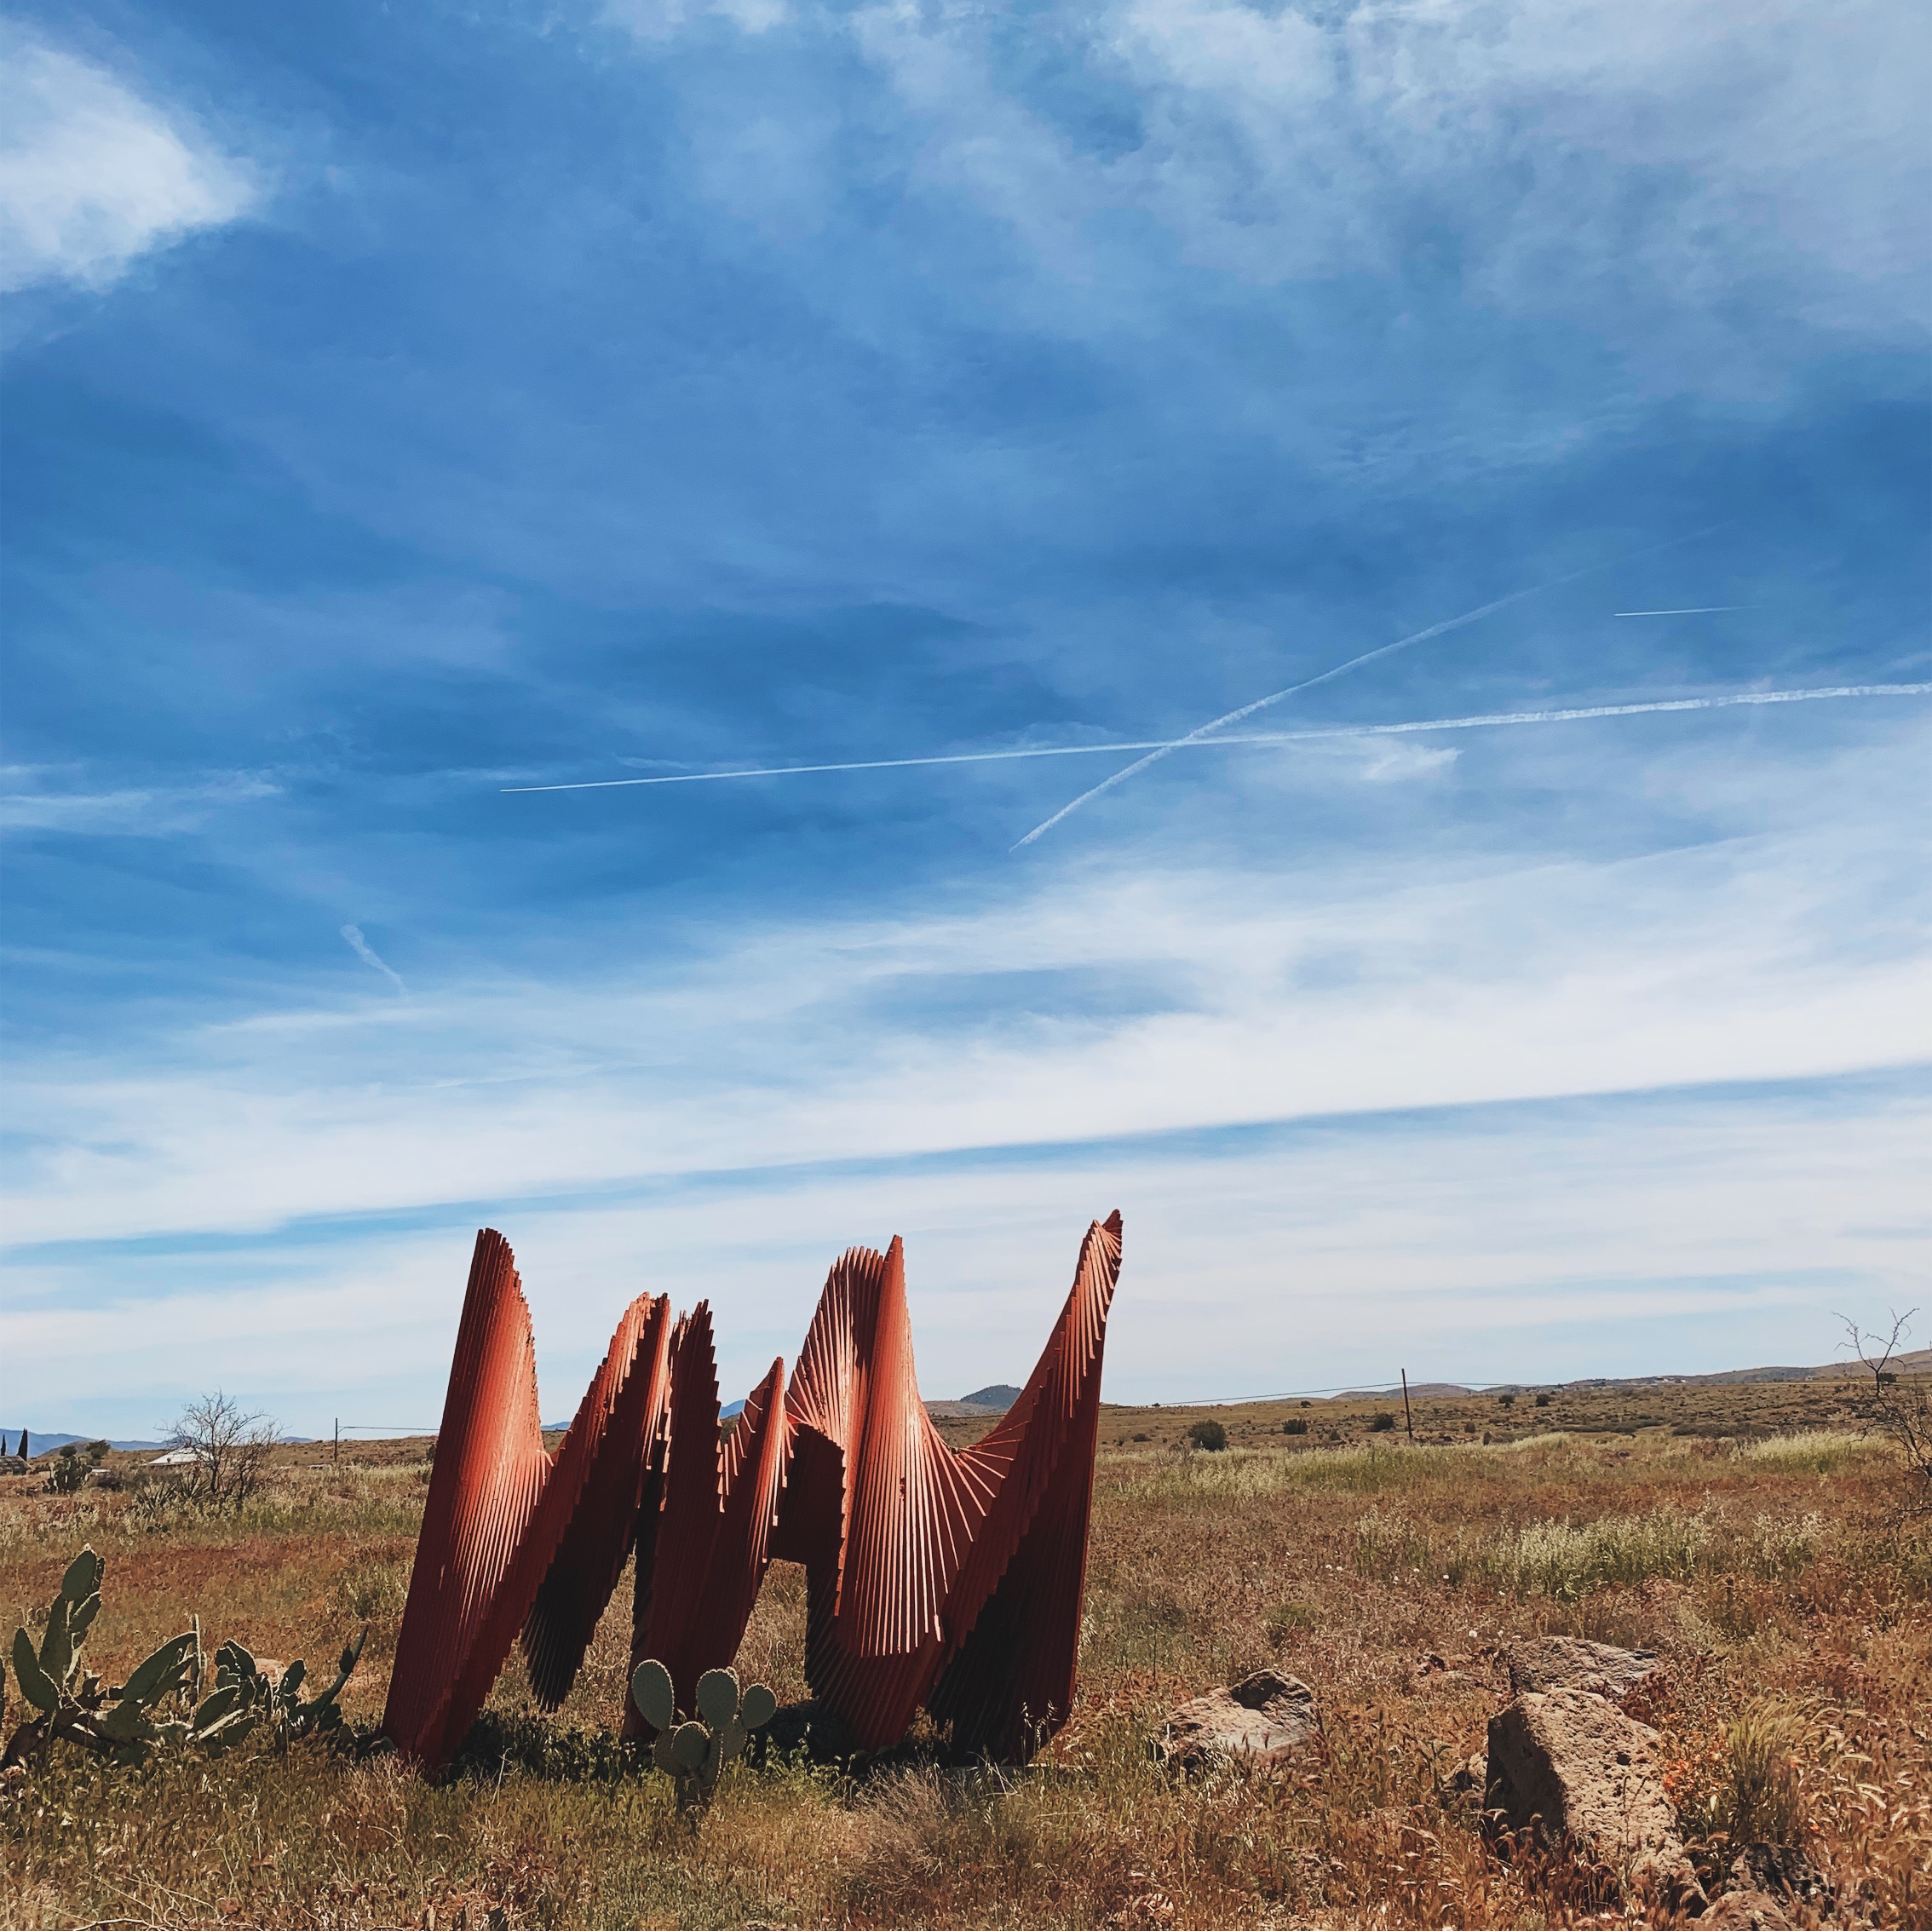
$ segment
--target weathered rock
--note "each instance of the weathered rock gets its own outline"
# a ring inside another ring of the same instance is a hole
[[[1620,1704],[1641,1686],[1654,1691],[1664,1676],[1664,1666],[1653,1652],[1624,1649],[1576,1638],[1550,1636],[1516,1642],[1509,1647],[1504,1658],[1514,1695],[1561,1689],[1586,1692]]]
[[[1578,1857],[1613,1877],[1658,1893],[1679,1904],[1702,1900],[1657,1768],[1657,1733],[1628,1716],[1601,1695],[1568,1689],[1523,1694],[1489,1722],[1486,1807],[1513,1830],[1567,1844]]]
[[[1733,1862],[1728,1875],[1734,1890],[1762,1892],[1780,1899],[1791,1899],[1831,1911],[1835,1899],[1834,1887],[1799,1846],[1754,1842],[1745,1848]]]
[[[1732,1889],[1719,1898],[1697,1920],[1700,1931],[1797,1931],[1795,1922],[1779,1901],[1761,1889]]]
[[[1219,1758],[1268,1765],[1289,1758],[1320,1739],[1320,1721],[1313,1692],[1299,1680],[1272,1669],[1262,1669],[1230,1687],[1213,1690],[1176,1708],[1170,1715],[1159,1746],[1159,1753],[1171,1765],[1187,1768]]]

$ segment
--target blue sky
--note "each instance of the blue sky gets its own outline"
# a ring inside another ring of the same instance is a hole
[[[536,1314],[547,1411],[566,1413],[629,1295],[712,1299],[727,1386],[794,1349],[834,1254],[906,1234],[927,1392],[1023,1376],[1057,1307],[1089,1217],[1127,1216],[1108,1395],[1170,1399],[1422,1378],[1553,1378],[1830,1358],[1835,1320],[1928,1300],[1929,698],[1923,693],[1185,750],[1017,844],[1133,752],[581,791],[510,790],[733,768],[1159,741],[1467,612],[1514,600],[1275,704],[1241,728],[1287,733],[1581,706],[1929,682],[1924,46],[1912,8],[1107,0],[1086,9],[727,4],[269,9],[17,8],[7,17],[0,269],[6,288],[6,1297],[0,1307],[0,1420],[141,1434],[216,1381],[300,1428],[434,1421],[473,1229],[497,1224],[518,1248]]]

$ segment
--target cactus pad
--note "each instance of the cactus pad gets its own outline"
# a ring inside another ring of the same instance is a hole
[[[654,1660],[646,1660],[632,1675],[630,1687],[632,1698],[641,1715],[658,1733],[669,1733],[676,1720],[675,1690],[671,1677],[664,1664]]]
[[[738,1715],[740,1689],[734,1672],[727,1667],[706,1671],[699,1680],[696,1694],[697,1712],[714,1731],[722,1731]]]

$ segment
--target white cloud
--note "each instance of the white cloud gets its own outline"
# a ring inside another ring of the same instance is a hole
[[[1641,397],[1693,390],[1757,404],[1780,393],[1787,370],[1819,330],[1892,347],[1918,342],[1929,317],[1923,266],[1932,234],[1932,172],[1919,131],[1920,20],[1900,0],[1858,0],[1826,10],[1789,0],[1746,9],[1711,0],[1638,0],[1614,9],[1588,0],[1377,0],[1340,8],[1262,7],[1233,0],[1105,0],[1093,9],[1034,12],[1021,33],[998,10],[935,8],[891,3],[802,14],[845,59],[848,40],[883,76],[898,106],[895,179],[939,235],[948,201],[992,216],[1016,240],[1021,274],[983,276],[970,300],[1010,304],[1033,327],[1171,344],[1176,314],[1213,307],[1217,276],[1360,304],[1365,283],[1403,288],[1401,306],[1367,325],[1359,350],[1377,369],[1397,348],[1435,381],[1428,332],[1475,317],[1559,322],[1616,352],[1626,379],[1544,406],[1540,356],[1563,353],[1546,336],[1506,388],[1517,437],[1535,458],[1619,426]],[[1321,330],[1292,307],[1280,313],[1284,434],[1314,429],[1368,462],[1405,460],[1402,424],[1424,398],[1340,379],[1333,351],[1309,360],[1300,346]],[[739,117],[710,117],[689,128],[701,185],[727,175],[731,211],[765,226],[788,219],[799,192],[796,170],[757,175],[727,166]],[[745,120],[794,122],[804,144],[824,112],[824,86],[800,67],[743,73]]]
[[[666,41],[706,19],[722,19],[748,34],[761,34],[786,21],[791,14],[785,0],[614,0],[603,11],[606,20],[647,41]]]
[[[1173,827],[1174,793],[1151,792],[1141,806],[1169,843],[1094,859],[1079,842],[963,909],[715,934],[693,965],[641,963],[537,983],[508,970],[439,986],[432,967],[416,968],[411,998],[307,1003],[152,1042],[147,1052],[14,1060],[14,1109],[37,1127],[5,1215],[19,1241],[269,1227],[304,1215],[382,1211],[824,1159],[866,1159],[1271,1120],[1727,1081],[1798,1078],[1932,1060],[1928,953],[1908,915],[1923,841],[1909,807],[1927,751],[1924,721],[1898,715],[1849,724],[1841,746],[1762,766],[1717,752],[1716,725],[1680,719],[1647,757],[1624,736],[1623,784],[1651,813],[1743,830],[1639,855],[1532,857],[1438,842],[1331,867],[1299,862],[1296,828],[1307,805],[1280,771],[1229,769]],[[1515,758],[1529,796],[1582,783],[1587,738],[1524,745],[1525,733],[1483,754]],[[1240,860],[1199,836],[1203,825],[1238,820],[1279,855]],[[691,957],[620,934],[585,934],[586,958]]]
[[[0,31],[0,288],[9,291],[52,281],[97,289],[113,282],[137,257],[195,231],[233,221],[256,203],[259,189],[247,165],[221,153],[191,115],[146,101],[109,71],[10,26]]]
[[[0,782],[9,787],[0,794],[0,827],[11,831],[49,831],[78,836],[170,837],[200,830],[217,811],[277,796],[282,787],[258,775],[246,773],[219,773],[194,784],[89,790],[49,788],[47,779],[66,774],[39,767],[0,769]]]
[[[408,997],[319,992],[242,1020],[61,1054],[23,1043],[9,1084],[21,1136],[4,1223],[16,1242],[0,1340],[9,1382],[72,1403],[43,1423],[135,1432],[209,1371],[313,1430],[356,1391],[358,1420],[434,1417],[474,1224],[496,1221],[518,1247],[538,1323],[547,1407],[568,1410],[626,1296],[642,1287],[717,1304],[727,1386],[794,1350],[829,1259],[848,1243],[908,1237],[922,1374],[940,1394],[1024,1372],[1058,1302],[1084,1221],[1118,1205],[1129,1217],[1129,1267],[1108,1360],[1118,1398],[1259,1393],[1342,1381],[1588,1374],[1830,1358],[1832,1312],[1904,1304],[1924,1254],[1923,1084],[1899,1070],[1932,1061],[1923,920],[1923,716],[1756,719],[1788,736],[1776,760],[1710,715],[1506,734],[1463,751],[1537,801],[1613,784],[1638,807],[1705,834],[1633,855],[1548,853],[1546,824],[1511,842],[1406,838],[1378,856],[1302,857],[1294,826],[1333,796],[1334,765],[1291,756],[1179,774],[974,902],[867,919],[790,920],[710,936],[585,933],[584,957],[640,963],[543,978],[418,967]],[[1274,858],[1241,859],[1229,825],[1283,834]],[[1372,798],[1419,814],[1441,809],[1429,789],[1379,786]]]

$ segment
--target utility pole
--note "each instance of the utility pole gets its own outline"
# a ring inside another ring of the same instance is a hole
[[[1405,1422],[1408,1438],[1412,1445],[1414,1437],[1408,1387],[1405,1368],[1400,1372],[1405,1411]]]
[[[339,1467],[340,1451],[340,1422],[338,1417],[335,1419],[334,1432],[333,1464]]]

